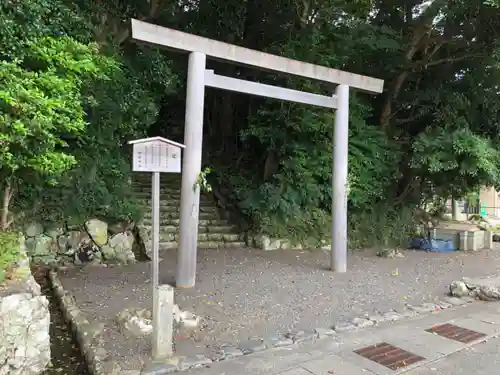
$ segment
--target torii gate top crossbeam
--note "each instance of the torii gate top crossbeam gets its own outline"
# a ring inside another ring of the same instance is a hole
[[[383,80],[360,75],[282,57],[230,44],[163,27],[134,19],[131,19],[132,39],[136,41],[161,46],[180,51],[189,52],[199,52],[213,58],[253,66],[258,68],[280,72],[335,84],[344,84],[368,93],[377,94],[383,91]]]

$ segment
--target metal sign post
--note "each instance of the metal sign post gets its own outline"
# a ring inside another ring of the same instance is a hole
[[[160,172],[152,172],[152,233],[151,237],[152,243],[151,242],[152,250],[152,277],[153,299],[153,312],[157,310],[156,304],[158,300],[158,295],[157,295],[159,283],[159,243],[160,205]],[[155,320],[153,315],[153,336],[155,333]],[[156,352],[155,347],[153,341],[153,352]]]
[[[173,354],[172,346],[173,308],[173,289],[167,285],[159,286],[159,238],[160,216],[160,173],[181,173],[181,149],[186,146],[161,137],[133,140],[128,143],[133,145],[133,172],[152,172],[152,236],[151,240],[152,252],[152,264],[153,314],[153,332],[152,353],[153,359],[169,357]]]

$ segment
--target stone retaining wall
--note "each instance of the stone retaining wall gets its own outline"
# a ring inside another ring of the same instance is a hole
[[[104,261],[122,264],[127,264],[135,262],[134,246],[137,245],[134,233],[134,223],[124,223],[112,225],[98,219],[91,219],[80,225],[69,227],[65,225],[46,227],[39,223],[34,222],[26,226],[24,233],[27,252],[34,263],[52,266],[63,266],[73,264],[79,265],[90,264],[99,264]]]
[[[46,297],[41,294],[41,289],[31,274],[29,267],[29,261],[24,252],[23,244],[21,244],[22,259],[19,263],[16,272],[17,278],[0,284],[0,375],[40,375],[49,363],[51,355],[49,330],[50,324],[50,314]]]

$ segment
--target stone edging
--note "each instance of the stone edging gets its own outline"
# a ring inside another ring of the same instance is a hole
[[[103,329],[103,325],[97,325],[89,322],[85,315],[77,305],[75,299],[69,292],[65,291],[60,281],[56,271],[50,270],[49,276],[51,287],[58,301],[64,317],[71,328],[74,334],[89,368],[89,371],[94,375],[110,375],[102,368],[103,361],[106,356],[106,352],[103,347],[101,334]]]
[[[107,353],[104,348],[101,334],[103,329],[102,324],[98,326],[89,322],[85,315],[78,307],[74,298],[63,287],[55,271],[50,271],[50,278],[53,290],[60,303],[61,308],[66,319],[70,323],[90,370],[93,375],[110,375],[118,374],[117,370],[124,375],[147,375],[164,374],[209,366],[212,362],[216,362],[275,348],[285,347],[308,341],[313,341],[335,335],[344,332],[351,332],[381,324],[438,312],[445,309],[466,305],[473,302],[475,298],[467,297],[460,298],[454,297],[445,297],[435,303],[427,302],[417,306],[407,305],[404,311],[391,310],[383,314],[371,316],[367,314],[363,317],[355,318],[349,321],[338,322],[331,327],[296,331],[282,335],[278,333],[274,336],[260,337],[243,342],[236,346],[226,344],[222,344],[216,358],[211,359],[203,355],[198,355],[172,358],[169,363],[165,363],[148,366],[144,370],[126,371],[120,371],[119,366],[113,366],[108,370],[104,364]]]
[[[297,344],[307,341],[312,341],[345,332],[353,332],[365,328],[377,326],[383,323],[388,323],[398,321],[403,319],[412,318],[428,314],[432,314],[449,308],[462,306],[474,302],[474,298],[468,297],[459,298],[455,297],[446,297],[435,303],[431,303],[427,302],[416,306],[408,305],[401,313],[395,310],[391,310],[383,314],[370,316],[367,314],[363,317],[355,318],[349,321],[341,321],[328,328],[319,328],[297,331],[283,335],[278,335],[265,338],[258,338],[241,343],[237,346],[222,346],[217,361],[262,351],[266,349],[269,349]]]

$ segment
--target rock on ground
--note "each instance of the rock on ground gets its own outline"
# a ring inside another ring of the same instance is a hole
[[[88,233],[96,245],[101,246],[105,245],[108,241],[108,225],[107,223],[97,219],[92,219],[85,222],[85,227]]]
[[[119,325],[124,333],[137,337],[142,337],[150,335],[153,331],[152,313],[147,309],[129,308],[125,308],[117,314],[116,321]],[[173,309],[173,313],[174,331],[178,333],[181,332],[188,332],[197,328],[200,324],[201,318],[190,312],[180,310],[178,305],[174,304]]]
[[[117,322],[125,333],[129,333],[136,337],[140,337],[149,335],[153,332],[152,319],[151,312],[145,309],[124,309],[117,315],[116,320]]]
[[[469,278],[465,277],[460,280],[452,282],[450,286],[450,293],[452,296],[459,297],[471,296],[484,301],[500,301],[500,276],[496,275],[479,278]]]
[[[50,360],[50,340],[49,333],[50,317],[47,298],[41,295],[40,289],[31,275],[23,282],[0,287],[0,375],[38,375],[44,371]]]
[[[460,280],[459,281],[455,281],[450,284],[450,294],[453,296],[461,298],[462,297],[468,296],[471,291],[468,287],[466,283]]]

